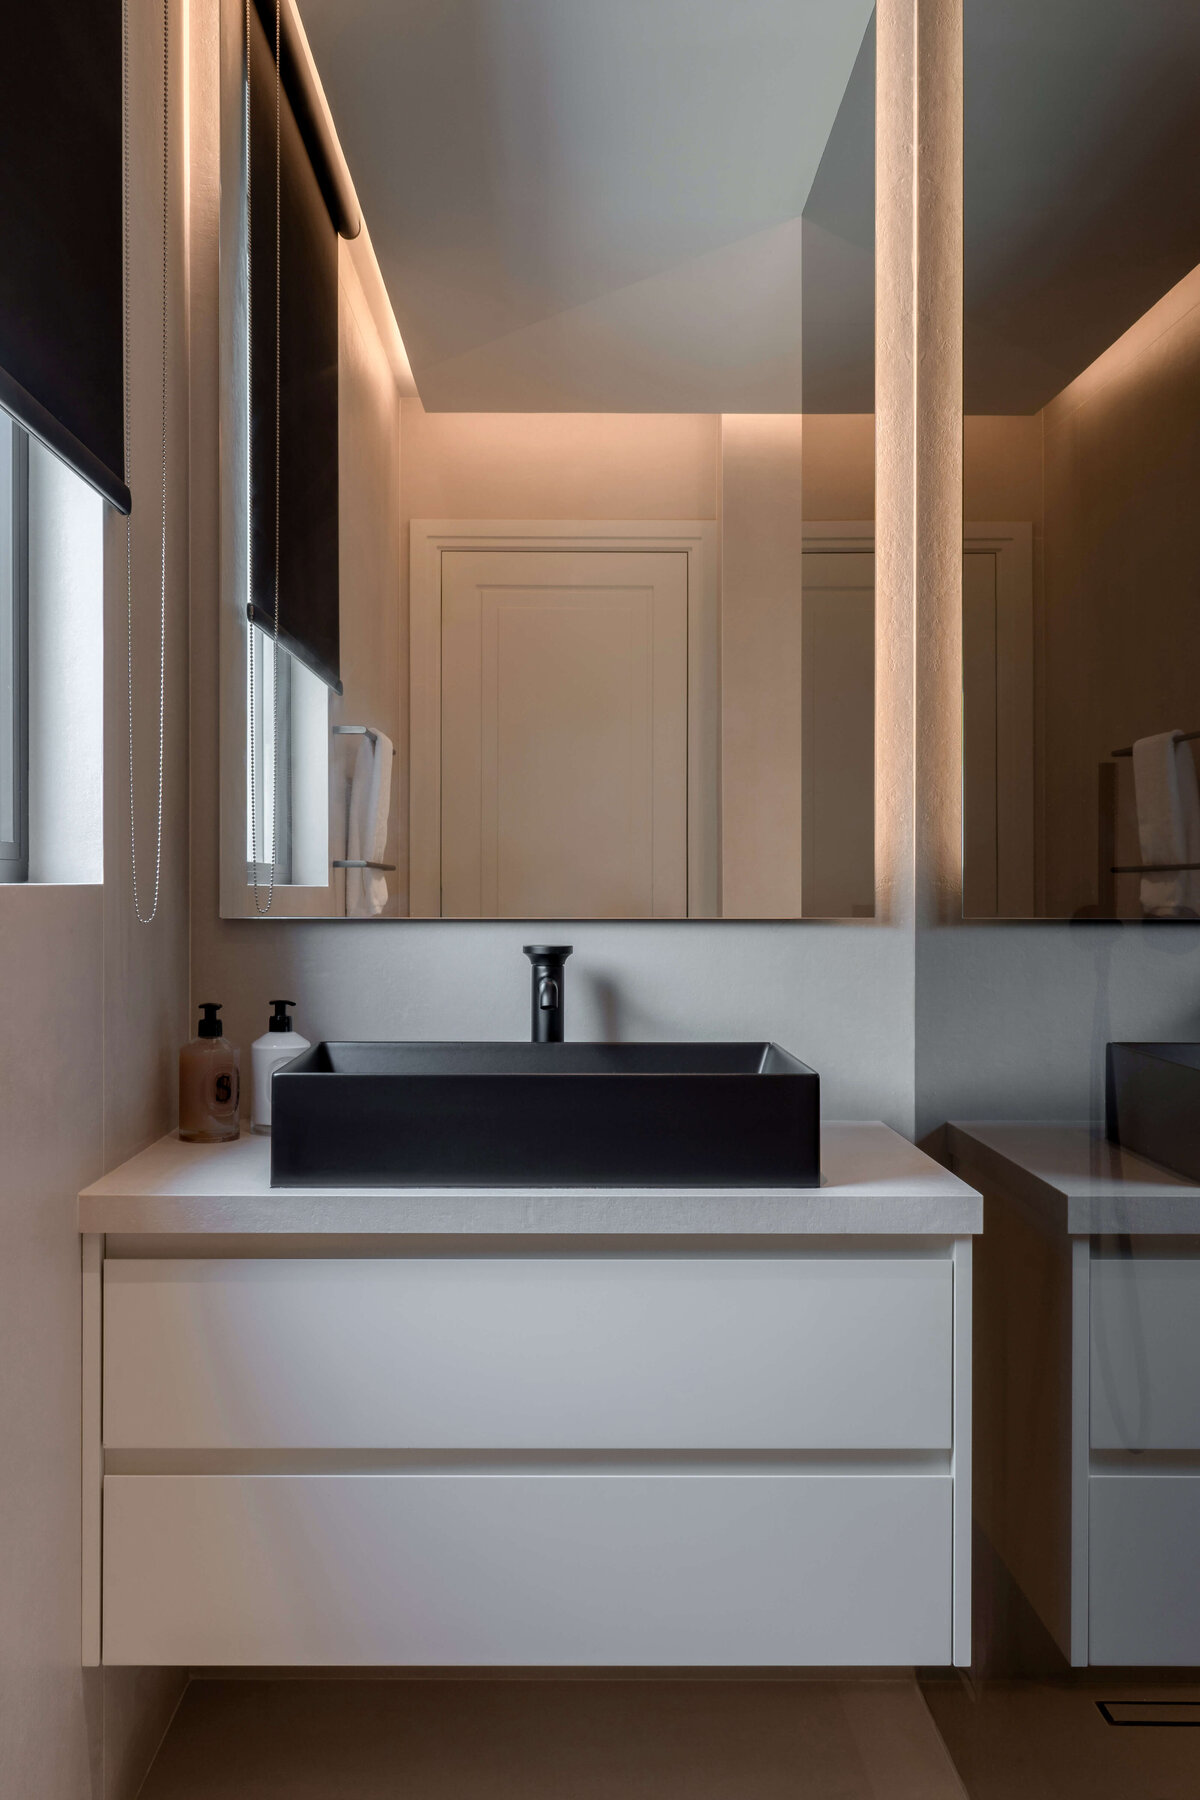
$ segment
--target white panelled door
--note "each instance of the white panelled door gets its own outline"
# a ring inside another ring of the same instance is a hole
[[[444,551],[441,560],[441,913],[449,917],[686,917],[687,911],[688,737],[688,557],[682,552],[491,550]]]

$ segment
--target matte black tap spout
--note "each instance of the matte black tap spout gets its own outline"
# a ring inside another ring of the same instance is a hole
[[[533,946],[524,946],[524,952],[532,964],[531,1036],[533,1042],[562,1042],[564,1038],[565,988],[564,962],[572,953],[573,946]]]

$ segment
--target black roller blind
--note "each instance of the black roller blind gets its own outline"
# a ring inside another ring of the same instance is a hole
[[[123,461],[122,239],[122,81],[120,0],[57,0],[39,5],[21,1],[5,7],[0,47],[0,404],[123,511],[130,510]]]
[[[279,217],[280,307],[279,352],[278,511],[279,642],[340,693],[338,507],[338,291],[337,234],[285,86],[280,98]],[[250,338],[251,360],[250,409],[251,620],[273,636],[275,611],[276,493],[276,87],[272,6],[269,39],[254,9],[250,15]]]

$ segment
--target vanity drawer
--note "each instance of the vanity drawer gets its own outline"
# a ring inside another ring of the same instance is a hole
[[[1200,1473],[1138,1474],[1121,1471],[1092,1476],[1089,1483],[1089,1662],[1105,1665],[1195,1666],[1200,1658]]]
[[[593,1666],[947,1664],[951,1659],[951,1479],[946,1473],[803,1473],[760,1469],[716,1473],[660,1469],[515,1470],[349,1474],[110,1476],[104,1486],[103,1656],[107,1663],[146,1665],[262,1665]]]
[[[1200,1256],[1093,1257],[1091,1265],[1091,1360],[1090,1383],[1091,1443],[1096,1449],[1200,1450]]]
[[[952,1264],[948,1256],[598,1257],[106,1261],[104,1316],[104,1441],[107,1449],[694,1449],[945,1450],[951,1444]]]

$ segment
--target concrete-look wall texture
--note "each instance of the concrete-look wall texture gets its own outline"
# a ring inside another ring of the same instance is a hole
[[[577,1037],[776,1037],[821,1070],[826,1117],[879,1117],[920,1136],[951,1116],[1089,1117],[1096,1109],[1105,1037],[1195,1033],[1200,1021],[1200,931],[1185,927],[963,925],[959,917],[959,626],[961,487],[961,14],[959,0],[879,0],[876,498],[877,540],[877,921],[863,924],[576,924],[559,928],[577,946],[569,977],[568,1030]],[[225,1002],[231,1035],[244,1044],[259,1032],[272,993],[296,993],[306,1035],[517,1037],[525,1033],[528,978],[522,924],[220,922],[217,916],[215,663],[205,644],[218,616],[214,560],[203,580],[194,564],[193,987]],[[470,495],[435,484],[421,492],[421,465],[449,480],[435,444],[467,427],[406,405],[402,439],[403,482],[415,516],[513,512],[510,491],[480,503],[487,425],[469,426],[482,453]],[[1003,427],[976,421],[970,429],[989,443],[991,476],[967,495],[974,516],[1035,516],[1025,446]],[[566,512],[589,510],[569,436],[544,458],[540,480]],[[680,511],[694,517],[714,490],[716,453],[698,438]],[[870,500],[860,458],[869,423],[828,425],[844,439],[856,517]],[[218,446],[194,412],[193,462],[215,510]],[[672,511],[657,494],[630,497],[629,515]],[[834,488],[808,514],[830,517]]]
[[[188,434],[185,110],[179,103],[186,68],[184,0],[172,0],[172,61],[170,293],[167,626],[164,834],[159,912],[148,929],[133,919],[129,850],[125,624],[125,525],[111,512],[104,520],[103,882],[0,887],[0,1032],[3,1253],[0,1268],[0,1793],[15,1800],[132,1800],[183,1686],[180,1673],[80,1669],[80,1254],[75,1205],[77,1189],[160,1134],[173,1123],[175,1052],[187,1022],[188,896],[187,789],[187,554]],[[159,405],[161,9],[155,0],[133,0],[132,342],[153,348],[135,360],[133,402],[136,729],[140,889],[145,909],[153,890],[157,755],[159,551]]]

